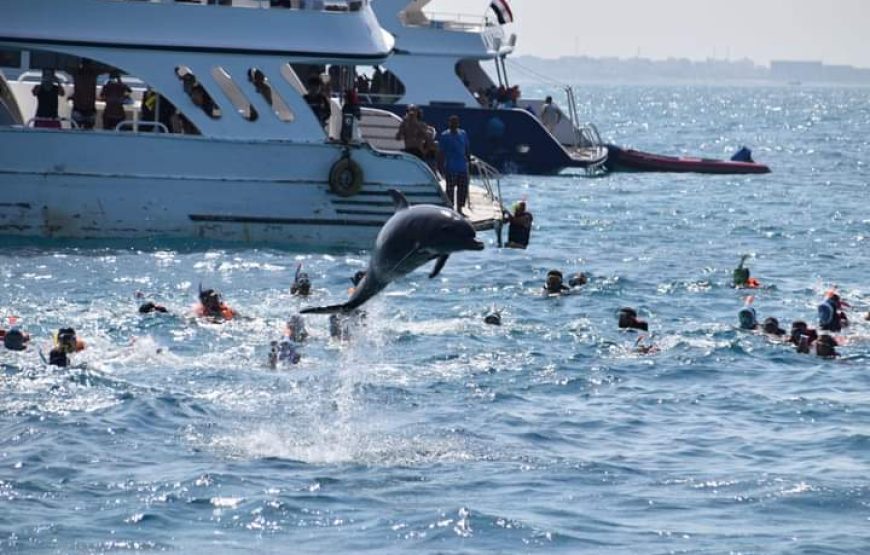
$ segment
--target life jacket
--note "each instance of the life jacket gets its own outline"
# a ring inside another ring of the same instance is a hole
[[[22,351],[26,349],[26,342],[27,342],[25,334],[19,328],[13,328],[7,331],[3,339],[5,348],[14,351]]]

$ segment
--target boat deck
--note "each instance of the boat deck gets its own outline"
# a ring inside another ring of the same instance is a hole
[[[502,222],[502,207],[498,199],[492,198],[488,193],[484,187],[472,183],[469,188],[469,195],[468,204],[464,210],[465,215],[471,222],[474,228],[479,231],[494,229],[498,223]]]

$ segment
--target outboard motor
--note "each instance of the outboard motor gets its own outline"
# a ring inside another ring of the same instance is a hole
[[[754,160],[752,158],[752,152],[747,146],[743,146],[731,157],[731,161],[740,162],[750,163],[754,163]]]

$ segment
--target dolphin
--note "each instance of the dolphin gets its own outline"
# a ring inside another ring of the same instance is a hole
[[[431,280],[441,272],[451,253],[468,250],[484,250],[484,244],[475,237],[476,233],[469,221],[450,208],[432,205],[422,205],[410,206],[404,194],[392,188],[389,192],[397,210],[384,225],[378,234],[365,275],[348,301],[339,305],[305,308],[301,313],[312,314],[350,313],[386,287],[390,282],[411,272],[427,262],[438,259],[429,276]]]

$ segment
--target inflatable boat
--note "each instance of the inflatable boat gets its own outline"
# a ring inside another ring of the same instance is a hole
[[[672,172],[716,174],[761,174],[770,173],[770,168],[766,165],[757,163],[752,160],[751,151],[745,147],[741,148],[730,160],[666,156],[630,149],[623,149],[615,145],[608,145],[608,158],[605,165],[608,171],[613,172],[622,171],[645,172]]]

